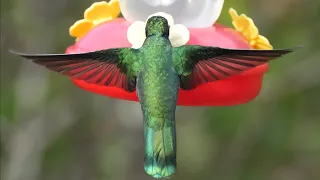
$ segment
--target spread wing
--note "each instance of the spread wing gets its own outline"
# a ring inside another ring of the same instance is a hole
[[[195,89],[198,85],[219,80],[242,73],[244,71],[250,69],[286,54],[292,52],[294,49],[266,50],[246,50],[226,49],[217,47],[195,46],[184,46],[178,47],[173,49],[173,59],[174,67],[176,71],[180,76],[180,85],[182,89],[187,90]]]
[[[26,54],[10,51],[10,52],[14,54],[19,55],[25,58],[30,59],[35,63],[43,66],[49,69],[71,77],[75,79],[83,80],[89,83],[94,84],[113,87],[118,87],[123,89],[128,92],[132,92],[135,91],[136,85],[136,77],[139,70],[139,62],[138,50],[129,48],[115,48],[113,49],[109,49],[85,53],[73,54]]]

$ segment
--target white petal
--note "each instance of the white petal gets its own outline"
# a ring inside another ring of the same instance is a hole
[[[130,25],[127,31],[127,38],[130,44],[132,44],[134,48],[140,48],[143,44],[146,38],[145,31],[146,23],[141,21],[137,21]]]
[[[150,15],[147,19],[147,20],[152,17],[155,16],[160,16],[165,18],[166,19],[167,19],[169,26],[170,26],[174,25],[174,21],[173,17],[169,14],[162,12],[157,12],[157,13]]]
[[[136,49],[138,49],[142,47],[143,45],[143,43],[139,43],[141,44],[136,44],[131,46],[131,48]]]
[[[169,39],[173,47],[179,47],[186,44],[189,41],[190,37],[190,33],[188,29],[184,25],[180,24],[177,24],[170,27]]]

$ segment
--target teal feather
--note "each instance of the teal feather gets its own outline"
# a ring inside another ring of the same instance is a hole
[[[145,156],[144,169],[146,173],[154,177],[154,178],[158,178],[169,177],[175,173],[176,169],[176,135],[175,126],[174,113],[166,119],[163,119],[164,123],[164,127],[161,129],[157,129],[149,127],[147,122],[156,120],[151,117],[144,116],[144,129],[145,151]]]

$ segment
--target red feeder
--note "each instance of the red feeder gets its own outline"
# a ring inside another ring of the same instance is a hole
[[[263,75],[268,69],[268,65],[264,64],[256,67],[241,74],[227,79],[209,83],[198,86],[196,89],[188,91],[180,90],[177,105],[184,106],[228,106],[242,104],[251,101],[259,94],[262,84]],[[66,53],[75,53],[92,51],[110,48],[127,47],[131,47],[131,45],[127,39],[127,29],[132,24],[122,18],[120,18],[103,23],[95,27],[73,45],[66,49]],[[213,27],[203,28],[189,28],[190,34],[190,41],[186,44],[195,45],[216,46],[225,48],[242,49],[252,49],[243,35],[232,29],[216,23]],[[84,90],[113,98],[134,101],[139,101],[135,92],[129,93],[117,87],[109,87],[87,83],[82,80],[71,79],[75,84]]]

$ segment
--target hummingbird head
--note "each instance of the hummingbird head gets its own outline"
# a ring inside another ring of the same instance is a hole
[[[159,16],[154,16],[150,18],[149,18],[147,22],[145,32],[146,32],[146,36],[149,37],[153,35],[162,36],[168,38],[169,36],[169,25],[167,19],[163,17]]]

